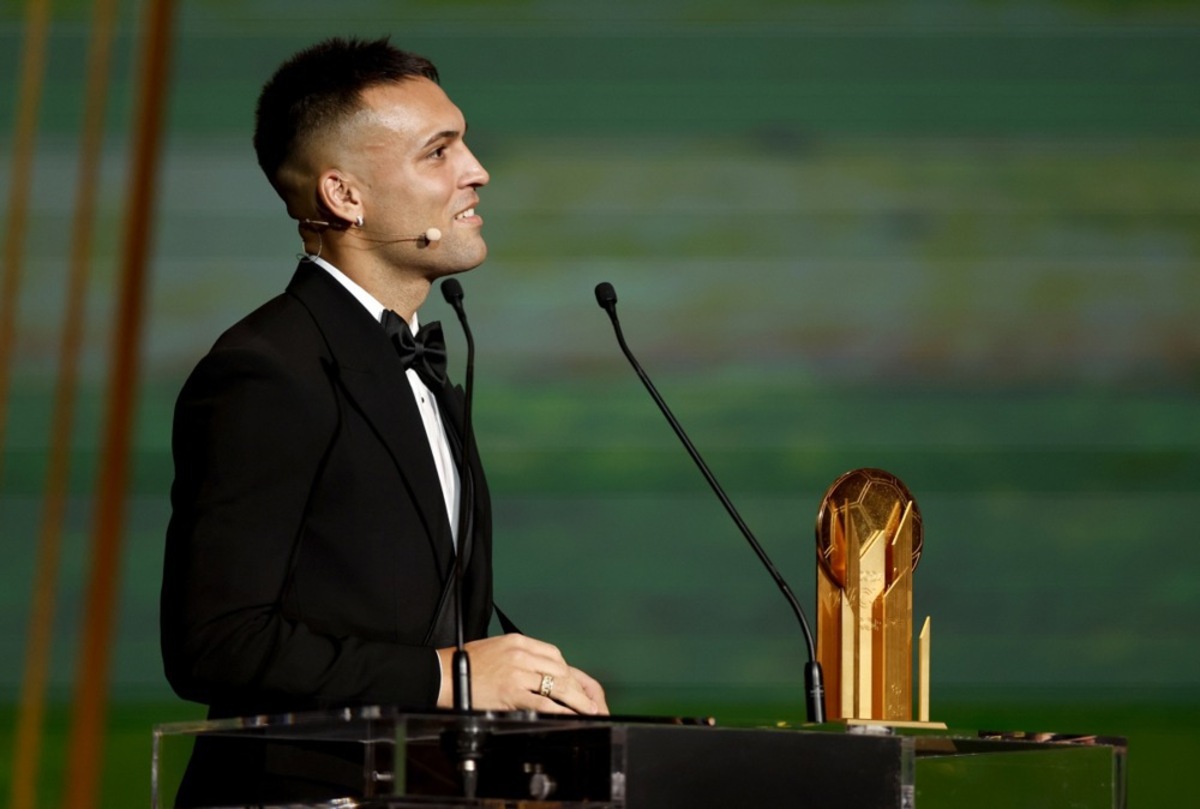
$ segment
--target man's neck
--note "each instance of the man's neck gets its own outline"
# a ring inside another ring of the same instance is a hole
[[[431,282],[422,276],[400,272],[395,268],[374,262],[354,261],[354,257],[333,253],[324,258],[387,308],[393,311],[411,325],[415,313],[425,301],[432,287]]]

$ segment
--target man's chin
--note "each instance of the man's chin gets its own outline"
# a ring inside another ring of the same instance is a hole
[[[472,256],[456,262],[435,267],[429,277],[431,282],[444,278],[467,273],[483,264],[487,256],[486,250],[476,256]]]
[[[460,256],[456,256],[455,267],[449,270],[448,274],[454,274],[467,272],[480,266],[486,259],[488,255],[488,249],[485,243],[480,241],[479,246],[469,251],[464,250]]]

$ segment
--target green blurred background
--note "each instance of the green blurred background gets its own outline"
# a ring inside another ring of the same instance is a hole
[[[813,602],[813,520],[824,489],[846,469],[879,465],[905,479],[925,516],[925,554],[916,576],[916,612],[933,615],[933,716],[950,724],[1129,735],[1132,806],[1177,805],[1179,771],[1200,756],[1200,531],[1200,8],[1193,2],[1099,0],[843,3],[702,0],[353,2],[183,0],[179,7],[136,435],[136,463],[123,564],[103,805],[148,805],[150,725],[203,713],[172,696],[159,666],[156,609],[171,470],[169,428],[174,396],[191,367],[224,327],[285,286],[300,242],[255,164],[249,140],[257,88],[296,49],[331,34],[382,35],[433,58],[470,123],[470,143],[493,177],[480,205],[492,258],[463,280],[478,349],[476,424],[496,503],[498,601],[529,633],[551,640],[607,684],[614,709],[629,713],[708,713],[728,723],[801,718],[802,642],[790,612],[629,370],[591,293],[597,281],[613,282],[633,348],[804,604]],[[0,787],[7,794],[41,503],[77,161],[89,12],[82,2],[57,3],[39,137],[0,510]],[[123,2],[110,114],[55,646],[42,804],[56,803],[86,568],[127,162],[141,4]],[[0,2],[0,184],[8,184],[24,4]],[[455,319],[435,295],[422,318]]]

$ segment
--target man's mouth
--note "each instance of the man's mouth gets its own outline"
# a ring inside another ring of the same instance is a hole
[[[466,218],[475,216],[475,210],[473,206],[461,212],[454,217],[457,220],[465,219]]]

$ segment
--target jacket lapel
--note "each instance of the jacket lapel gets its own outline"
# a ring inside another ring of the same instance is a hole
[[[453,549],[443,496],[418,409],[401,363],[382,328],[350,293],[320,267],[302,261],[287,289],[309,310],[325,339],[336,364],[337,379],[352,405],[359,410],[387,448],[415,502],[443,573],[450,569]]]

